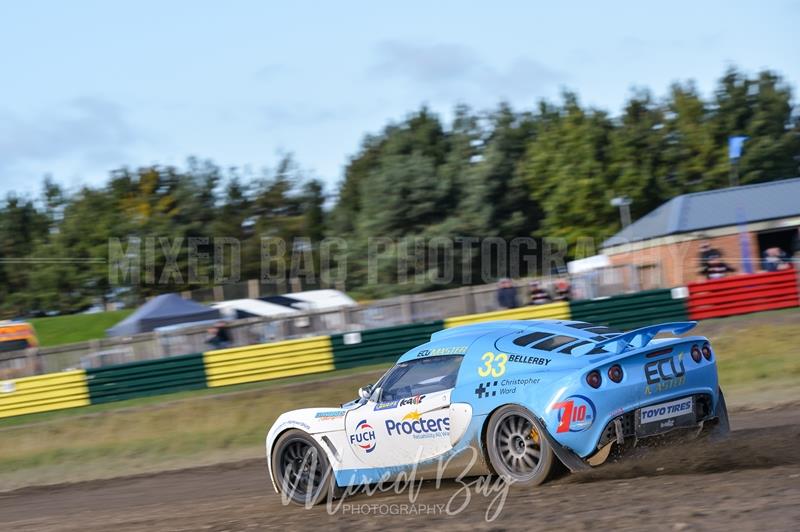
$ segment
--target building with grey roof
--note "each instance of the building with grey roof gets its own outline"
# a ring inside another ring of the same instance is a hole
[[[737,271],[758,271],[761,267],[761,258],[767,249],[778,247],[789,257],[797,253],[800,223],[800,178],[687,194],[673,198],[603,242],[602,249],[613,265],[634,264],[660,277],[654,284],[669,285],[681,285],[698,279],[702,265],[699,258],[701,241],[719,252],[724,261]]]

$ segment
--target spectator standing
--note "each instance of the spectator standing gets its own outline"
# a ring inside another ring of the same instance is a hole
[[[224,321],[220,321],[210,328],[208,330],[209,335],[206,341],[206,343],[217,349],[223,349],[231,346],[232,342],[231,335]]]
[[[569,280],[565,277],[561,277],[556,280],[554,284],[555,294],[555,300],[560,301],[571,301],[571,285]]]
[[[528,305],[539,305],[548,303],[552,301],[550,294],[542,287],[540,282],[536,281],[531,281],[529,284],[529,296]]]
[[[498,304],[502,307],[507,309],[518,308],[517,293],[516,288],[511,280],[506,278],[500,280],[497,293]]]
[[[707,267],[709,260],[715,257],[721,257],[721,253],[716,249],[711,247],[710,242],[705,238],[700,244],[699,249],[698,260],[701,270],[703,270]]]
[[[781,271],[790,268],[787,255],[780,247],[772,247],[764,250],[762,265],[764,271],[771,272]]]
[[[721,254],[710,255],[707,262],[701,271],[701,274],[705,276],[707,280],[711,280],[724,277],[729,273],[737,271],[734,268],[722,261]]]

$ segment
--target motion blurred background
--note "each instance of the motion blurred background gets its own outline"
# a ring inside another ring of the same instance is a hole
[[[491,319],[577,319],[627,329],[657,322],[696,319],[715,343],[723,386],[734,408],[800,400],[798,267],[800,213],[799,2],[695,2],[473,3],[462,0],[378,5],[374,2],[297,3],[235,2],[5,2],[0,7],[0,319],[0,466],[0,489],[155,471],[261,457],[265,427],[301,395],[309,403],[341,404],[409,349],[442,328]]]
[[[792,179],[799,175],[800,129],[795,92],[800,73],[794,32],[800,9],[796,2],[777,2],[770,10],[748,3],[715,2],[645,6],[632,2],[588,3],[579,7],[509,1],[496,9],[468,8],[461,2],[414,3],[393,7],[357,2],[289,7],[246,1],[224,9],[212,2],[146,3],[115,7],[102,2],[3,5],[0,36],[4,77],[0,113],[0,317],[36,320],[45,346],[103,338],[106,330],[154,295],[176,293],[200,303],[248,300],[318,289],[336,289],[361,302],[466,286],[485,286],[486,298],[451,311],[428,305],[401,320],[409,322],[501,308],[490,284],[509,276],[518,284],[520,305],[541,288],[547,298],[587,299],[654,288],[671,288],[708,277],[705,256],[718,252],[720,274],[762,271],[768,249],[784,263],[798,250],[796,185],[728,195],[720,189]],[[226,317],[276,316],[315,305],[284,301],[271,311],[232,303]],[[289,332],[260,329],[239,342],[341,330],[342,320]],[[222,267],[215,264],[214,238],[236,239]],[[151,347],[147,357],[200,349],[195,341],[179,348]],[[98,315],[59,322],[50,318],[89,311]],[[280,242],[283,255],[265,251],[264,238]],[[380,318],[354,320],[360,326],[391,325]],[[119,276],[113,251],[130,260]],[[67,365],[98,348],[81,347]],[[548,260],[549,239],[554,240],[558,261]],[[718,191],[716,196],[682,200],[702,191]],[[507,243],[524,238],[516,256]],[[528,289],[528,280],[540,278],[543,286]],[[191,249],[209,257],[192,262]]]

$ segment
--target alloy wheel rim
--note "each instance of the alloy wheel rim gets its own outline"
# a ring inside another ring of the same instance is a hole
[[[541,459],[541,446],[539,433],[531,420],[518,414],[509,414],[499,421],[495,434],[495,446],[502,462],[508,473],[517,478],[524,478],[532,476],[538,470]]]

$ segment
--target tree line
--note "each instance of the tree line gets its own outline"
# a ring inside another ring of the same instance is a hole
[[[419,264],[408,264],[418,282],[408,283],[394,260],[414,242],[465,236],[477,238],[558,237],[572,243],[585,236],[599,241],[619,230],[619,214],[609,199],[624,195],[632,199],[632,217],[638,218],[676,195],[728,186],[732,169],[728,154],[729,136],[748,136],[737,172],[741,185],[798,176],[800,160],[800,118],[795,111],[792,89],[778,74],[766,70],[751,77],[731,67],[718,81],[712,95],[704,97],[692,82],[674,83],[662,98],[645,89],[632,90],[619,115],[581,104],[577,93],[564,92],[558,102],[541,101],[531,109],[514,109],[506,103],[484,112],[459,104],[448,123],[426,106],[364,138],[356,154],[350,157],[336,190],[326,192],[320,180],[309,176],[289,154],[273,168],[255,173],[217,167],[213,162],[191,158],[184,168],[157,166],[112,171],[106,184],[67,191],[48,177],[36,198],[9,194],[0,210],[0,312],[7,317],[48,311],[73,312],[109,298],[124,297],[136,300],[159,293],[197,288],[185,278],[132,286],[110,286],[107,260],[109,239],[129,240],[150,237],[173,239],[228,237],[241,241],[241,278],[258,278],[262,273],[262,237],[277,237],[289,243],[302,236],[318,261],[317,245],[324,237],[337,237],[347,243],[348,274],[343,287],[360,296],[378,297],[442,287],[419,279]],[[457,247],[454,265],[471,269],[455,273],[453,284],[480,282],[481,249],[467,252]],[[386,237],[390,243],[379,250],[387,265],[377,282],[369,282],[367,261],[369,237]],[[423,259],[423,271],[436,271],[438,258]],[[186,254],[179,255],[180,267],[188,266]]]

